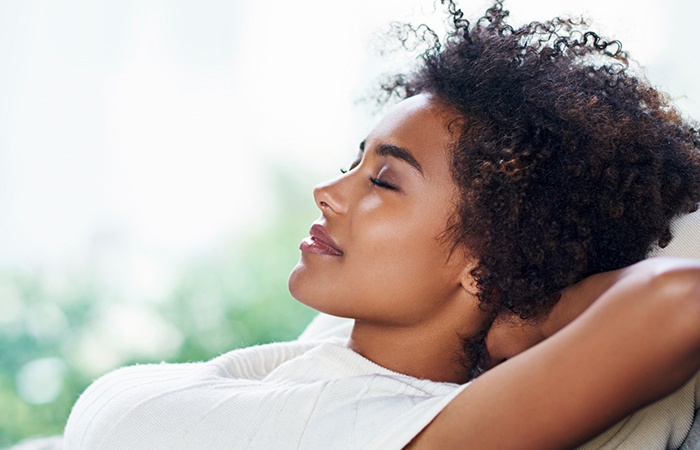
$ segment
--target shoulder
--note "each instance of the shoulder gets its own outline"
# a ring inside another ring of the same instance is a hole
[[[167,391],[197,370],[200,364],[151,364],[125,367],[112,371],[93,382],[81,395],[73,407],[64,432],[65,448],[98,448],[98,444],[120,419],[128,414],[135,406]]]
[[[157,435],[165,439],[175,434],[171,426],[185,427],[203,411],[220,401],[222,393],[221,386],[226,383],[236,385],[256,382],[285,362],[302,354],[318,344],[313,342],[303,343],[290,342],[263,345],[232,351],[206,362],[179,364],[153,364],[137,365],[120,368],[101,377],[91,384],[79,398],[71,411],[64,434],[67,448],[99,448],[105,442],[122,442],[120,437],[130,434],[142,438],[141,442],[148,442]]]

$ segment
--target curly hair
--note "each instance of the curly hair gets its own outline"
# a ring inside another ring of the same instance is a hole
[[[509,13],[498,0],[475,23],[468,22],[453,1],[441,0],[452,18],[447,36],[442,42],[426,26],[403,28],[429,44],[413,73],[396,75],[382,86],[385,93],[403,98],[426,92],[458,111],[462,119],[455,123],[460,135],[453,149],[453,177],[461,193],[460,205],[448,233],[455,243],[463,245],[480,260],[472,273],[478,285],[480,302],[494,317],[508,313],[532,322],[547,315],[560,296],[559,291],[589,275],[623,267],[644,259],[654,244],[665,246],[671,239],[670,221],[676,216],[696,210],[700,195],[700,137],[697,129],[674,109],[667,97],[630,72],[628,57],[618,41],[608,41],[588,29],[584,20],[556,18],[515,28],[506,22]],[[472,363],[484,362],[483,332],[478,342],[464,342]]]

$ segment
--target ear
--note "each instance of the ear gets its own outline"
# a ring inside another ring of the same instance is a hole
[[[476,281],[472,275],[472,271],[477,267],[476,261],[470,260],[461,274],[460,281],[463,289],[473,296],[476,296],[479,290]]]

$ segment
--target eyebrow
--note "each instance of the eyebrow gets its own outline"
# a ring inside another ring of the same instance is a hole
[[[420,173],[423,177],[423,170],[421,166],[412,154],[404,148],[389,144],[382,144],[377,147],[376,152],[378,156],[390,156],[402,160],[407,163]],[[365,147],[365,141],[360,142],[360,151],[364,153]]]

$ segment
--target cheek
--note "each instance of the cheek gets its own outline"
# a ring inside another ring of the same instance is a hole
[[[448,264],[449,248],[436,238],[443,228],[432,226],[420,229],[402,224],[375,235],[376,239],[367,240],[365,246],[355,254],[348,255],[347,264],[348,268],[352,267],[355,278],[365,295],[371,296],[377,300],[389,302],[396,298],[403,299],[413,298],[417,300],[440,296],[456,282],[456,268]],[[373,292],[381,294],[375,296]]]

